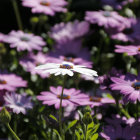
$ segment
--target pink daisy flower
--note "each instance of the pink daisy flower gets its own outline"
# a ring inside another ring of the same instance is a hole
[[[64,89],[62,100],[62,107],[77,105],[88,105],[90,104],[88,95],[81,93],[81,91],[79,90],[77,90],[73,88],[69,89]],[[58,88],[52,87],[50,87],[50,92],[46,91],[41,92],[41,95],[37,96],[37,99],[43,101],[43,104],[46,104],[50,106],[51,105],[55,105],[55,107],[57,110],[60,106],[60,100],[62,91],[62,87],[60,86],[56,87]]]
[[[4,41],[7,43],[9,43],[11,48],[17,48],[17,51],[22,51],[26,50],[30,51],[35,50],[42,50],[42,46],[46,45],[46,44],[40,36],[36,36],[30,33],[25,33],[22,31],[12,31],[8,34],[10,35],[7,35]]]
[[[43,13],[47,15],[54,16],[56,12],[65,12],[68,10],[62,6],[66,6],[67,4],[68,3],[64,0],[22,0],[22,5],[26,7],[31,7],[32,9],[32,13]]]

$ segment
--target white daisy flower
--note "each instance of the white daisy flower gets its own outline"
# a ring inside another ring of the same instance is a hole
[[[63,63],[59,64],[53,63],[49,63],[35,67],[37,68],[34,69],[39,70],[44,70],[41,72],[46,73],[54,74],[55,76],[59,75],[63,74],[61,75],[66,75],[66,74],[70,76],[72,76],[75,74],[72,72],[77,72],[81,74],[84,74],[90,76],[98,76],[96,71],[89,69],[84,66],[80,65],[74,65],[73,63],[67,62],[64,61]]]

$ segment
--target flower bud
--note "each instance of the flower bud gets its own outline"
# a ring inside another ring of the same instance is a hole
[[[91,113],[91,109],[90,106],[86,106],[83,111],[85,115],[86,111],[87,112]]]
[[[91,112],[86,112],[83,117],[83,122],[87,125],[91,123],[92,121],[92,117],[90,113]]]
[[[6,109],[4,106],[0,113],[0,121],[6,124],[10,122],[11,121],[11,117],[9,113]]]
[[[39,21],[38,17],[33,17],[30,19],[30,23],[33,25],[37,24]]]

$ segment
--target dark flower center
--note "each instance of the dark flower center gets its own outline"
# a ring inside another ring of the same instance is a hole
[[[23,41],[28,42],[29,40],[29,38],[25,37],[21,37],[20,40]]]
[[[111,17],[111,13],[109,11],[105,11],[104,13],[103,11],[103,16],[107,17]]]
[[[140,46],[138,49],[139,53],[140,51]]]
[[[136,90],[140,90],[140,81],[139,81],[132,83],[132,87]]]
[[[69,69],[73,69],[73,66],[68,64],[63,64],[59,66],[61,67],[59,68]]]
[[[22,106],[24,105],[20,102],[17,102],[16,105],[18,106]]]
[[[0,80],[0,84],[6,84],[8,83],[4,80]]]
[[[70,99],[70,96],[68,95],[63,94],[62,99]],[[60,99],[61,99],[61,95],[56,96]]]
[[[123,30],[123,33],[128,34],[132,34],[134,32],[132,28],[127,28]]]
[[[50,3],[45,1],[43,1],[39,3],[42,5],[45,6],[50,6]]]
[[[103,98],[99,97],[90,97],[90,101],[97,102],[101,102],[101,99]]]

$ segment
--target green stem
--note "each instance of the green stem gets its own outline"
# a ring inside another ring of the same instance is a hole
[[[9,124],[10,123],[6,124],[8,128],[13,135],[16,139],[16,140],[20,140],[18,136],[16,134],[12,129]]]
[[[64,140],[64,137],[62,129],[62,120],[61,122],[62,118],[62,102],[64,89],[65,81],[65,76],[64,79],[63,84],[62,91],[60,99],[60,103],[59,114],[59,126],[60,132],[62,139],[63,140]]]
[[[136,112],[136,116],[137,120],[139,117],[139,101],[137,99],[136,110],[137,114]]]
[[[85,140],[87,140],[87,125],[85,125]]]
[[[121,113],[122,113],[129,119],[130,117],[131,119],[131,117],[127,111],[122,107],[122,105],[119,106]]]
[[[20,15],[18,7],[17,2],[16,0],[11,0],[13,7],[15,13],[18,26],[19,29],[22,30],[23,30],[23,28]]]

